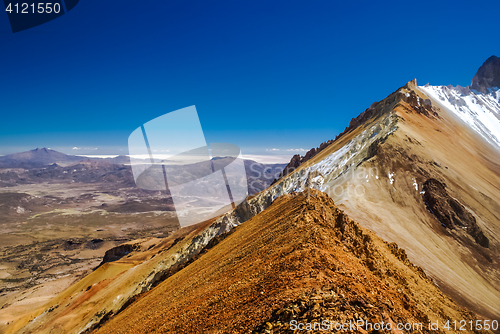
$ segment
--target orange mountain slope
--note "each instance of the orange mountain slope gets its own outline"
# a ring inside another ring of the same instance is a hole
[[[394,244],[388,244],[347,217],[326,194],[311,189],[310,197],[299,194],[285,195],[276,200],[269,208],[239,227],[228,237],[191,264],[163,282],[104,325],[96,333],[247,333],[254,330],[273,329],[273,333],[289,332],[289,321],[296,319],[305,323],[329,321],[343,323],[360,319],[374,323],[422,323],[425,328],[430,321],[444,323],[448,319],[474,319],[473,315],[458,306],[441,292],[425,275],[423,271],[409,262],[404,251]]]

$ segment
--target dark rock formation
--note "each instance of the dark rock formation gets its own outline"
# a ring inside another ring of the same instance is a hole
[[[63,249],[66,251],[73,250],[80,248],[81,248],[82,244],[83,243],[79,240],[71,239],[67,240],[66,240],[63,245]]]
[[[116,247],[112,248],[107,251],[106,252],[102,261],[99,266],[100,266],[105,263],[115,261],[123,257],[136,250],[140,249],[140,246],[136,244],[123,244]]]
[[[281,178],[291,173],[297,169],[300,165],[314,157],[316,155],[327,147],[332,143],[335,141],[333,140],[328,140],[328,141],[321,143],[319,147],[317,148],[313,148],[310,150],[303,156],[298,155],[298,154],[293,156],[281,174],[280,177]],[[273,184],[278,180],[274,180],[272,184]]]
[[[471,213],[467,211],[463,205],[449,195],[446,190],[446,185],[435,179],[428,179],[423,186],[424,193],[423,198],[428,210],[432,213],[445,228],[450,229],[462,228],[466,229],[467,233],[473,237],[476,243],[488,249],[489,245],[489,241],[477,224],[475,217]]]
[[[402,95],[402,100],[409,104],[413,110],[420,114],[430,117],[432,115],[439,118],[438,113],[434,110],[433,110],[431,101],[428,99],[423,99],[418,96],[412,89],[409,93]]]
[[[485,61],[481,67],[478,70],[476,74],[473,78],[471,84],[471,88],[476,90],[482,93],[487,93],[489,88],[497,87],[498,89],[500,86],[500,58],[493,55]]]
[[[98,249],[103,245],[104,241],[103,239],[96,238],[91,240],[86,243],[85,247],[89,249]]]

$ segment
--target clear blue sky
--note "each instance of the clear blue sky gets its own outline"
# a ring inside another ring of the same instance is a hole
[[[467,86],[478,67],[492,54],[500,55],[499,13],[500,1],[343,1],[188,1],[129,1],[82,0],[72,11],[49,23],[15,34],[11,33],[6,14],[0,13],[0,89],[0,155],[40,147],[49,147],[68,153],[77,153],[72,147],[88,148],[78,153],[112,154],[126,153],[128,135],[141,124],[170,111],[196,104],[207,142],[226,142],[239,145],[246,154],[264,154],[274,147],[281,153],[294,149],[315,147],[342,131],[351,119],[413,78],[422,84]]]

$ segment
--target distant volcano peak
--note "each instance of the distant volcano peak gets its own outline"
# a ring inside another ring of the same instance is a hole
[[[471,88],[478,91],[482,93],[487,93],[489,88],[500,88],[500,58],[493,55],[487,59],[479,69],[473,78],[471,84]]]

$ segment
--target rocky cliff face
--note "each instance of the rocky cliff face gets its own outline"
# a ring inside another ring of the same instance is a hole
[[[135,251],[140,250],[140,246],[139,244],[131,243],[126,243],[110,249],[106,251],[103,259],[100,265],[99,266],[103,265],[104,263],[111,262],[118,260],[127,255]]]
[[[322,151],[331,144],[335,140],[328,140],[328,141],[321,143],[319,147],[315,148],[313,148],[307,152],[304,156],[301,156],[297,154],[292,157],[290,161],[286,166],[280,176],[281,177],[285,176],[291,173],[297,169],[300,165],[308,161],[316,155]],[[274,183],[278,180],[274,180],[274,182],[272,183]]]
[[[445,184],[435,179],[429,179],[423,183],[423,199],[428,209],[446,229],[465,229],[466,232],[474,238],[475,242],[483,247],[488,248],[489,244],[489,240],[478,225],[475,218],[463,205],[453,198],[447,193]]]
[[[500,88],[500,58],[493,55],[485,61],[481,67],[478,70],[476,74],[473,78],[471,84],[471,88],[476,90],[482,93],[488,93],[488,89],[496,88]]]

